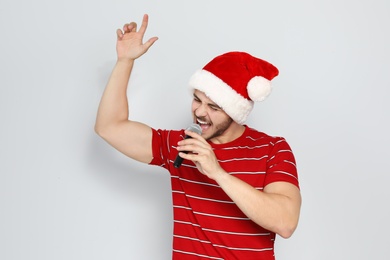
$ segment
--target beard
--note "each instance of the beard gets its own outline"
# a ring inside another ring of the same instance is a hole
[[[226,120],[219,124],[215,127],[216,129],[214,133],[212,133],[210,137],[207,137],[206,141],[216,137],[220,136],[229,128],[233,121],[232,118],[228,117]]]

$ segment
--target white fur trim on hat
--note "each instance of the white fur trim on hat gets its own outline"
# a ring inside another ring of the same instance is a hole
[[[249,97],[254,101],[264,101],[271,92],[272,88],[271,82],[267,79],[261,76],[255,76],[248,82],[247,89]]]
[[[205,93],[208,97],[225,111],[233,120],[239,124],[243,124],[246,120],[249,114],[253,108],[253,101],[249,100],[245,98],[239,94],[223,81],[208,71],[204,70],[197,70],[190,79],[189,84],[190,87],[196,89]]]

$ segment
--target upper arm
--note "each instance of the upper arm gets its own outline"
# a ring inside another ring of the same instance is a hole
[[[301,202],[301,194],[299,188],[295,185],[291,183],[287,182],[280,181],[278,182],[274,182],[269,184],[265,186],[263,191],[266,193],[271,194],[281,195],[285,197],[289,203],[285,204],[286,208],[292,217],[298,222],[300,212]]]
[[[127,156],[131,158],[141,162],[148,163],[152,160],[153,156],[152,151],[152,131],[151,127],[139,122],[131,121],[125,121],[105,127],[105,129],[97,132],[100,136],[116,149]]]

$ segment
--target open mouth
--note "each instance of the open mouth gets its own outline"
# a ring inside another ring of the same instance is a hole
[[[197,122],[201,127],[202,128],[202,132],[203,132],[208,129],[211,125],[212,124],[205,121],[203,121],[198,118],[197,117]]]

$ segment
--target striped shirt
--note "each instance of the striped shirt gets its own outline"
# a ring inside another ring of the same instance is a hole
[[[173,259],[243,259],[247,260],[254,259],[274,259],[274,249],[275,233],[269,231],[256,224],[247,217],[226,194],[217,183],[199,172],[192,161],[184,160],[180,168],[174,168],[173,163],[177,155],[176,145],[184,136],[183,130],[153,130],[153,139],[152,143],[153,159],[150,164],[166,168],[171,173],[171,181],[174,223],[173,240]],[[221,144],[210,143],[222,168],[230,174],[248,183],[261,192],[267,184],[278,181],[289,182],[299,187],[295,160],[290,147],[284,138],[269,136],[246,126],[244,133],[241,137],[229,143]]]

